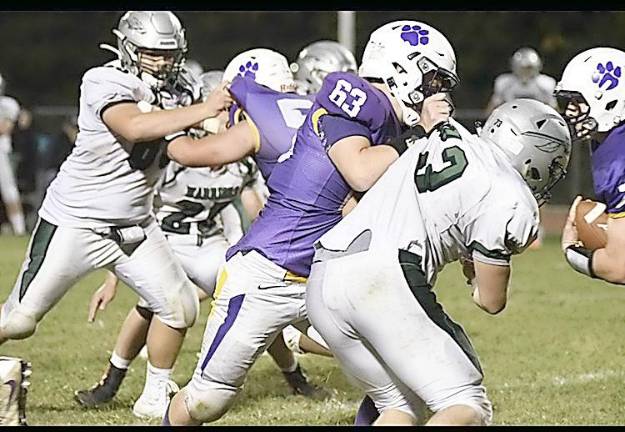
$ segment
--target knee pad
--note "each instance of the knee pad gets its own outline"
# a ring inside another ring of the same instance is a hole
[[[237,389],[220,388],[204,389],[201,391],[195,390],[189,386],[184,389],[185,393],[184,401],[189,415],[195,420],[203,423],[216,421],[222,417],[229,409],[232,405],[238,392]]]
[[[181,292],[181,299],[183,315],[183,321],[186,327],[192,327],[198,318],[199,316],[200,309],[198,296],[196,292],[196,288],[191,282],[187,282],[188,288]]]
[[[282,332],[286,346],[293,352],[299,354],[303,354],[303,352],[300,348],[299,344],[302,334],[301,332],[291,325],[284,327]]]
[[[9,311],[7,315],[2,317],[2,321],[0,328],[4,336],[10,339],[24,339],[30,336],[35,332],[37,325],[37,320],[34,315],[21,311],[19,306]]]
[[[199,316],[199,302],[195,287],[189,280],[180,282],[178,289],[172,291],[169,295],[164,306],[161,310],[156,312],[156,315],[161,322],[173,328],[180,329],[191,328]]]

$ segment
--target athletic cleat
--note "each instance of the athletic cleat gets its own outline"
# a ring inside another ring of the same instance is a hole
[[[162,419],[173,395],[179,391],[178,385],[172,380],[169,380],[161,382],[158,391],[143,392],[133,407],[133,413],[136,417],[143,418]]]
[[[29,377],[32,373],[31,368],[31,364],[19,358],[0,356],[0,377],[2,380],[2,384],[0,392],[0,425],[5,426],[9,426],[26,425],[26,398],[28,387],[30,383]]]
[[[331,395],[326,389],[314,385],[310,383],[298,364],[296,370],[292,372],[282,372],[285,378],[292,390],[294,394],[298,394],[316,400],[330,399]]]
[[[82,406],[86,408],[95,408],[111,401],[116,394],[125,376],[127,370],[118,368],[109,363],[109,367],[99,382],[88,390],[79,390],[74,393],[76,401]]]

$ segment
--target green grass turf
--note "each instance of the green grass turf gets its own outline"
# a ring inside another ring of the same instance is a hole
[[[463,325],[471,338],[482,362],[487,390],[494,406],[494,424],[582,425],[625,424],[625,377],[623,336],[625,324],[625,292],[623,288],[587,278],[571,270],[561,256],[557,239],[549,238],[541,250],[527,252],[513,259],[513,274],[508,308],[497,316],[488,316],[472,303],[469,289],[465,286],[457,264],[449,265],[439,277],[436,288],[439,300],[453,319]],[[73,390],[89,387],[98,381],[105,367],[122,321],[137,297],[126,287],[120,288],[117,298],[92,324],[87,323],[87,306],[90,296],[102,280],[103,272],[95,272],[79,282],[42,321],[35,336],[23,341],[9,341],[0,350],[0,354],[22,357],[32,362],[33,371],[27,405],[28,424],[146,424],[131,414],[132,402],[141,393],[146,361],[136,359],[114,403],[101,410],[83,410],[73,400]],[[266,425],[271,424],[318,425],[351,424],[361,396],[360,392],[347,382],[334,360],[307,355],[299,358],[313,382],[332,388],[334,398],[326,402],[310,401],[300,396],[292,396],[278,369],[267,356],[262,356],[250,372],[245,387],[233,408],[216,424]],[[0,237],[0,297],[5,298],[11,289],[22,261],[27,238]],[[174,378],[181,386],[186,383],[195,365],[209,306],[204,302],[200,320],[189,332],[174,370]]]

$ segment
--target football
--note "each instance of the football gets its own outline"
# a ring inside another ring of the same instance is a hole
[[[575,221],[578,232],[579,240],[583,243],[585,248],[592,250],[605,247],[607,240],[607,231],[608,215],[605,211],[607,206],[603,203],[594,201],[587,199],[581,201],[577,207],[576,212]]]

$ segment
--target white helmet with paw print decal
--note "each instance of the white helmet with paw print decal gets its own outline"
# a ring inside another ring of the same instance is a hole
[[[623,73],[625,66],[625,52],[614,48],[604,47],[597,47],[579,53],[568,63],[563,72],[562,77],[556,86],[554,93],[558,101],[559,108],[571,128],[572,135],[578,139],[588,138],[592,132],[606,132],[625,120],[625,85]]]
[[[285,92],[294,92],[296,87],[291,69],[285,56],[273,50],[264,48],[256,48],[242,52],[233,58],[226,67],[223,78],[224,81],[232,81],[237,75],[251,77],[258,83],[276,91]]]
[[[372,32],[364,51],[361,65],[359,69],[359,75],[364,78],[376,78],[382,80],[399,103],[403,113],[403,123],[413,127],[419,120],[423,100],[430,95],[440,92],[450,92],[459,82],[456,72],[456,60],[453,48],[444,35],[430,25],[420,22],[408,20],[401,20],[386,24]]]

